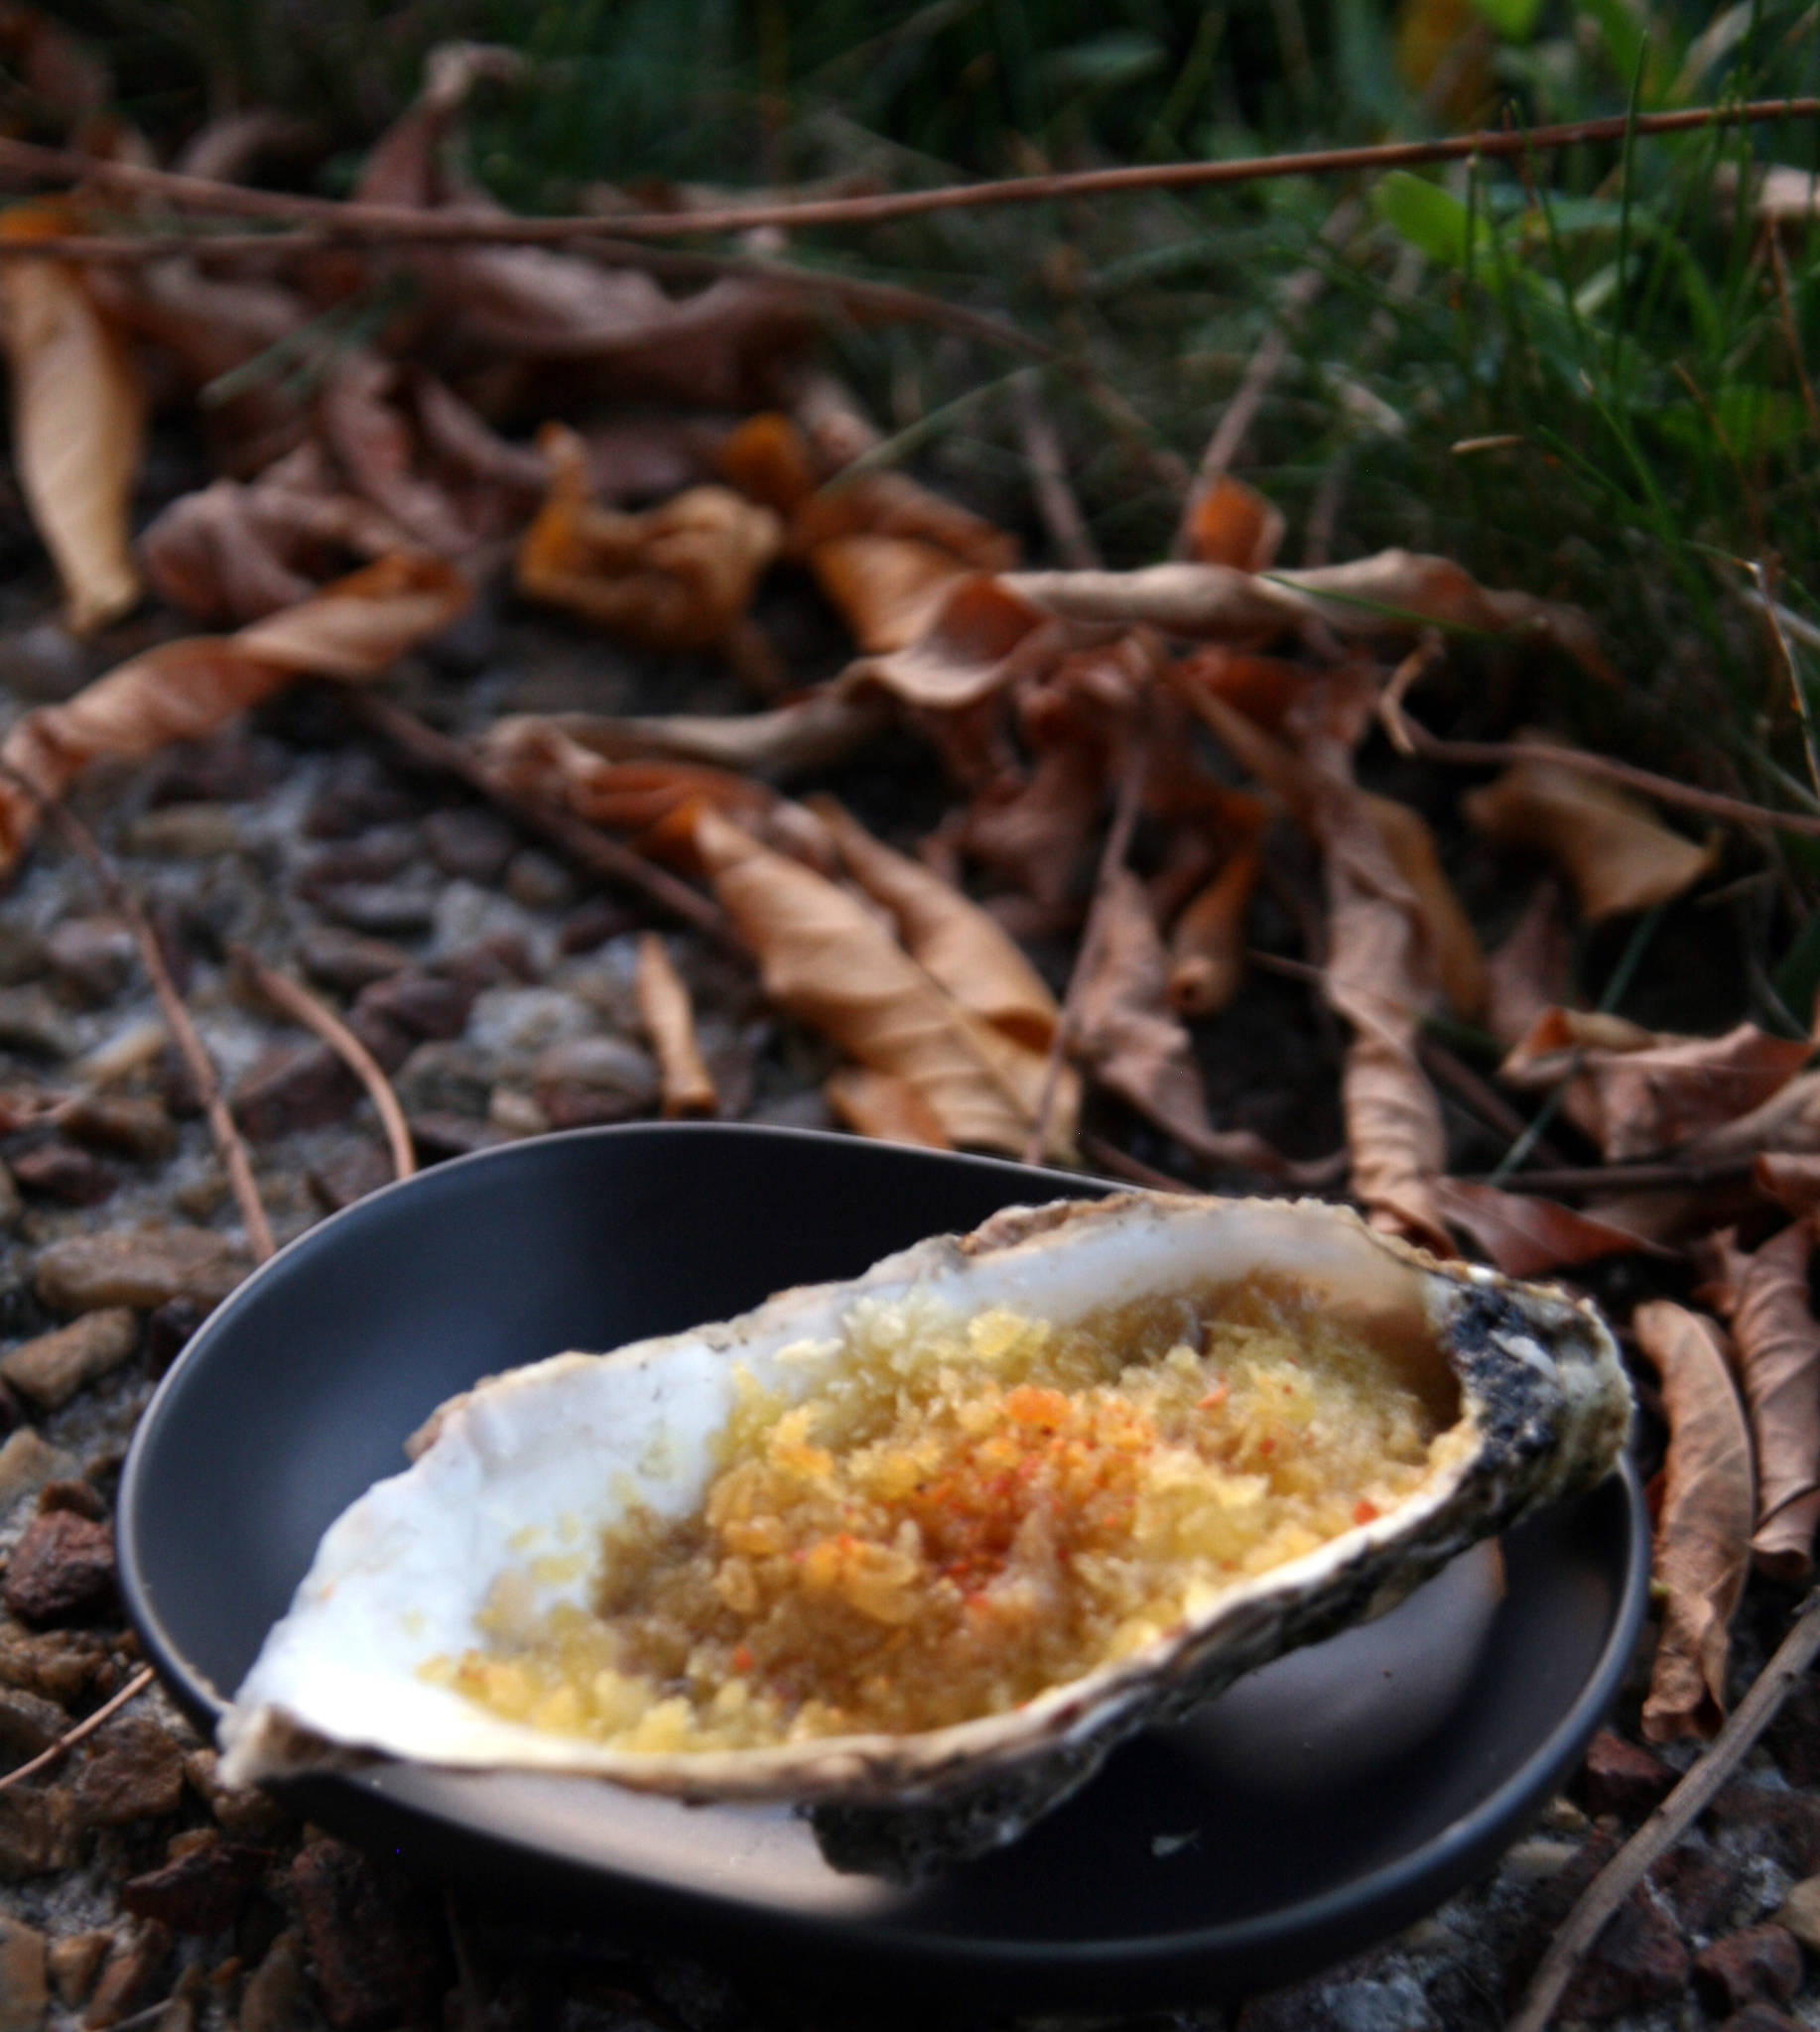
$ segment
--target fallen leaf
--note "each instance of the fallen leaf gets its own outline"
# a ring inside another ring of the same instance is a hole
[[[1820,1153],[1820,1076],[1819,1072],[1799,1075],[1755,1109],[1693,1139],[1680,1154],[1690,1162],[1719,1164],[1753,1160],[1766,1152],[1797,1154]]]
[[[1728,1317],[1755,1438],[1757,1472],[1757,1522],[1751,1546],[1759,1571],[1780,1582],[1803,1583],[1812,1571],[1812,1544],[1820,1510],[1820,1333],[1809,1306],[1808,1268],[1813,1233],[1806,1221],[1798,1221],[1760,1246],[1738,1268],[1735,1286],[1714,1295]]]
[[[722,487],[695,487],[644,515],[597,507],[588,497],[585,446],[564,427],[549,426],[539,439],[554,470],[550,493],[519,548],[518,582],[522,591],[638,643],[661,649],[709,648],[723,642],[746,611],[759,577],[780,549],[781,529],[777,516]]]
[[[796,505],[791,518],[789,544],[792,554],[813,558],[817,549],[831,542],[861,535],[905,541],[934,550],[975,571],[994,572],[1012,570],[1019,556],[1016,540],[984,519],[897,471],[876,470],[839,476]]]
[[[1418,812],[1396,801],[1362,792],[1361,798],[1397,871],[1408,886],[1443,994],[1455,1015],[1468,1022],[1479,1018],[1486,996],[1485,963],[1476,933],[1443,869],[1429,827]]]
[[[848,680],[870,680],[912,706],[948,713],[973,705],[1007,685],[1020,670],[1032,667],[1032,644],[1038,656],[1059,655],[1066,646],[1065,630],[1044,628],[1043,611],[1008,589],[1002,579],[984,574],[965,574],[954,581],[922,635],[905,649],[861,659],[849,667]]]
[[[693,762],[777,780],[840,761],[888,723],[889,711],[876,698],[863,698],[835,684],[771,710],[742,714],[687,714],[613,718],[581,714],[527,716],[558,729],[578,745],[609,760],[669,760]],[[508,718],[487,731],[486,739],[511,738],[498,732],[516,723]]]
[[[1547,1009],[1564,1004],[1572,977],[1572,936],[1559,914],[1556,888],[1552,880],[1539,883],[1521,917],[1485,963],[1484,1022],[1505,1047],[1515,1047]]]
[[[1027,779],[1004,779],[984,787],[968,805],[957,832],[962,850],[1046,908],[1059,909],[1070,896],[1104,799],[1105,771],[1105,754],[1085,741],[1068,739],[1041,748]]]
[[[446,557],[458,557],[475,543],[475,535],[456,511],[445,490],[417,470],[416,434],[394,398],[400,376],[394,363],[358,349],[343,354],[322,388],[318,403],[319,428],[355,493],[372,503],[407,533],[414,544]]]
[[[945,1150],[953,1148],[940,1119],[911,1081],[864,1067],[840,1067],[824,1083],[824,1094],[837,1115],[853,1132],[873,1139]]]
[[[715,463],[728,484],[787,519],[815,491],[822,478],[815,455],[793,420],[777,412],[765,412],[747,419],[722,442]]]
[[[1669,901],[1697,883],[1713,867],[1717,849],[1700,846],[1663,826],[1641,801],[1562,765],[1524,760],[1505,771],[1496,781],[1462,798],[1461,807],[1471,826],[1497,844],[1547,853],[1575,885],[1585,917],[1592,922]]]
[[[1446,1159],[1445,1138],[1438,1101],[1409,1044],[1393,1029],[1361,1028],[1348,1046],[1342,1077],[1342,1105],[1351,1164],[1351,1192],[1367,1209],[1373,1224],[1390,1228],[1449,1255],[1455,1252],[1431,1188]]]
[[[784,855],[771,851],[710,810],[697,821],[697,843],[715,890],[742,944],[756,958],[767,997],[872,1070],[901,1078],[914,1085],[955,1147],[1020,1153],[1030,1121],[982,1055],[967,1014],[915,963],[867,907],[841,887]]]
[[[1287,717],[1304,698],[1315,676],[1308,666],[1273,657],[1245,653],[1216,643],[1195,649],[1165,665],[1165,673],[1179,694],[1210,696],[1222,700],[1270,733],[1281,734]]]
[[[1773,1199],[1795,1219],[1805,1218],[1820,1206],[1820,1156],[1763,1152],[1756,1157],[1753,1168],[1755,1182],[1765,1197]]]
[[[442,631],[464,610],[470,595],[465,581],[442,560],[402,555],[381,561],[325,588],[312,598],[224,637],[195,637],[170,642],[130,659],[62,703],[35,708],[17,720],[0,748],[0,759],[43,794],[57,797],[91,762],[106,757],[135,760],[175,741],[199,738],[305,674],[356,682],[377,676],[414,645]],[[13,863],[37,826],[37,806],[24,790],[0,780],[0,870]]]
[[[855,533],[823,541],[809,555],[809,565],[824,594],[845,622],[862,653],[882,654],[907,648],[926,632],[953,585],[969,570],[950,554],[918,539]]]
[[[145,401],[137,368],[119,334],[97,307],[79,268],[57,260],[14,258],[0,262],[0,335],[11,376],[13,452],[23,492],[62,580],[69,628],[85,635],[133,607],[141,594],[131,550],[129,510],[144,439]],[[0,214],[0,235],[16,244],[83,229],[82,215],[69,207],[47,201],[15,206]]]
[[[1228,566],[1250,573],[1269,570],[1279,552],[1287,525],[1279,510],[1256,490],[1229,475],[1222,475],[1212,487],[1200,491],[1190,507],[1185,530],[1187,554],[1198,562]]]
[[[1447,1222],[1471,1236],[1500,1272],[1522,1278],[1620,1253],[1664,1252],[1624,1227],[1575,1210],[1550,1200],[1442,1176],[1431,1181],[1429,1195]]]
[[[1638,1344],[1660,1373],[1669,1432],[1652,1572],[1666,1601],[1641,1727],[1649,1741],[1665,1742],[1687,1734],[1713,1735],[1724,1717],[1731,1624],[1746,1586],[1755,1505],[1750,1437],[1732,1376],[1725,1335],[1711,1320],[1663,1300],[1638,1306],[1631,1321]]]
[[[1016,1042],[1040,1054],[1048,1050],[1060,1013],[1053,994],[1017,946],[988,914],[927,867],[879,842],[832,798],[810,798],[808,807],[825,823],[847,869],[862,889],[890,912],[905,950],[956,1001]]]
[[[1169,944],[1171,961],[1167,992],[1170,1006],[1183,1016],[1202,1017],[1223,1011],[1235,997],[1244,979],[1245,916],[1263,866],[1262,850],[1256,845],[1245,845],[1231,853],[1216,876],[1186,904],[1171,930]]]
[[[639,942],[634,991],[641,1023],[657,1057],[661,1079],[661,1106],[664,1119],[714,1115],[719,1106],[715,1086],[699,1049],[691,997],[657,933],[646,933]]]
[[[760,826],[778,800],[774,793],[744,775],[705,765],[670,761],[612,761],[573,736],[560,719],[538,715],[511,715],[494,722],[480,738],[482,756],[504,785],[517,792],[562,804],[590,824],[620,832],[641,833],[664,825],[680,812],[712,808],[751,828]]]

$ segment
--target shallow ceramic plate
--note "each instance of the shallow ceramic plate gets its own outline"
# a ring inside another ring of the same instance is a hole
[[[558,1906],[628,1942],[667,1940],[699,1957],[801,1969],[803,1981],[894,1999],[964,1999],[970,2010],[1154,2006],[1291,1980],[1397,1928],[1485,1869],[1562,1782],[1602,1718],[1625,1673],[1646,1597],[1647,1540],[1629,1469],[1587,1497],[1545,1514],[1448,1570],[1389,1618],[1267,1668],[1183,1726],[1127,1744],[1094,1783],[1015,1845],[912,1893],[833,1872],[787,1810],[684,1807],[570,1778],[457,1774],[402,1764],[299,1787],[308,1817],[547,1913]],[[1002,1206],[1100,1190],[1074,1177],[844,1138],[734,1127],[636,1126],[536,1139],[447,1165],[365,1200],[295,1242],[216,1311],[174,1367],[139,1425],[117,1511],[123,1588],[149,1656],[197,1724],[209,1730],[334,1517],[369,1484],[403,1465],[402,1443],[435,1405],[484,1375],[570,1347],[599,1348],[732,1315],[791,1284],[846,1277],[928,1233],[969,1228]]]

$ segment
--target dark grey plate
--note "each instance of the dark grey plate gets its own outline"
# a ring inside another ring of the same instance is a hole
[[[629,1942],[666,1939],[703,1958],[756,1960],[879,1998],[940,1997],[982,2010],[1167,2005],[1293,1979],[1397,1928],[1488,1867],[1572,1769],[1621,1684],[1646,1598],[1647,1541],[1635,1477],[1628,1469],[1584,1499],[1544,1514],[1449,1572],[1384,1622],[1276,1665],[1187,1725],[1128,1744],[1090,1787],[1012,1847],[913,1893],[834,1873],[787,1811],[676,1807],[585,1781],[395,1767],[301,1788],[310,1818],[546,1912],[559,1906]],[[362,1489],[402,1465],[401,1444],[433,1406],[482,1375],[574,1346],[600,1348],[737,1313],[787,1285],[847,1276],[926,1233],[971,1227],[1001,1206],[1099,1189],[1052,1173],[843,1138],[729,1127],[638,1126],[538,1139],[450,1164],[364,1201],[296,1241],[220,1307],[173,1367],[139,1427],[120,1490],[119,1551],[128,1608],[173,1695],[206,1730],[287,1605],[325,1527]]]

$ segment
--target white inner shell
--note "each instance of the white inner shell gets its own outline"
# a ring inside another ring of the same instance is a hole
[[[595,1355],[566,1353],[490,1380],[437,1413],[434,1441],[407,1471],[374,1485],[329,1528],[286,1617],[273,1629],[221,1725],[224,1782],[244,1783],[285,1763],[283,1720],[335,1743],[451,1766],[510,1766],[598,1773],[637,1785],[685,1791],[713,1776],[715,1793],[775,1794],[778,1775],[813,1758],[825,1787],[848,1744],[856,1772],[887,1738],[850,1737],[733,1753],[643,1756],[510,1722],[419,1675],[427,1662],[490,1644],[476,1620],[502,1572],[531,1573],[530,1616],[591,1595],[599,1533],[636,1501],[669,1518],[696,1510],[719,1465],[713,1445],[733,1407],[735,1366],[792,1401],[816,1390],[838,1353],[843,1320],[856,1297],[889,1303],[916,1288],[963,1314],[997,1306],[1061,1324],[1177,1288],[1205,1288],[1264,1267],[1297,1275],[1355,1323],[1392,1325],[1407,1344],[1427,1339],[1427,1277],[1377,1244],[1355,1218],[1315,1206],[1174,1202],[1158,1197],[971,1256],[943,1237],[886,1259],[855,1281],[789,1291],[739,1320]],[[1006,1745],[1037,1732],[1060,1701],[1078,1720],[1082,1692],[1103,1682],[1113,1699],[1144,1675],[1142,1653],[1003,1714],[928,1733],[928,1748]],[[1263,1577],[1272,1585],[1362,1539],[1383,1539],[1443,1499],[1458,1475],[1445,1470],[1388,1515]]]

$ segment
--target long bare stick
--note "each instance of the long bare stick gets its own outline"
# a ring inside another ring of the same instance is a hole
[[[571,217],[515,217],[455,208],[427,214],[419,208],[280,194],[10,139],[0,140],[0,171],[20,178],[74,181],[161,197],[176,206],[315,225],[342,240],[414,240],[458,244],[571,244],[588,240],[734,234],[762,226],[868,225],[937,212],[1157,190],[1211,188],[1284,177],[1368,172],[1471,158],[1519,159],[1565,147],[1727,126],[1806,119],[1820,115],[1820,98],[1805,97],[1612,116],[1535,128],[1483,130],[1447,137],[1227,160],[1138,165],[946,186],[917,191],[619,215],[606,222]],[[30,256],[43,242],[15,242],[8,251]]]
[[[263,1262],[276,1252],[276,1243],[252,1174],[248,1153],[221,1090],[215,1068],[171,977],[150,921],[89,828],[57,798],[47,796],[28,777],[0,761],[0,776],[32,800],[44,817],[59,828],[87,864],[108,901],[128,925],[167,1025],[201,1099],[207,1125],[226,1171],[255,1261]]]
[[[1507,2023],[1506,2032],[1544,2032],[1580,1959],[1654,1862],[1678,1842],[1724,1784],[1777,1713],[1787,1693],[1820,1650],[1820,1592],[1810,1596],[1770,1660],[1712,1744],[1632,1838],[1593,1881],[1564,1921],[1533,1976],[1519,2009]]]
[[[92,1714],[66,1731],[31,1760],[0,1777],[0,1793],[48,1767],[97,1729],[108,1719],[141,1694],[152,1682],[154,1674],[152,1667],[144,1667],[118,1692]]]
[[[386,1074],[359,1039],[326,1005],[292,978],[267,965],[245,946],[233,945],[230,955],[250,974],[262,993],[332,1049],[362,1082],[378,1113],[385,1131],[396,1178],[412,1177],[417,1167],[412,1137],[402,1108]]]

